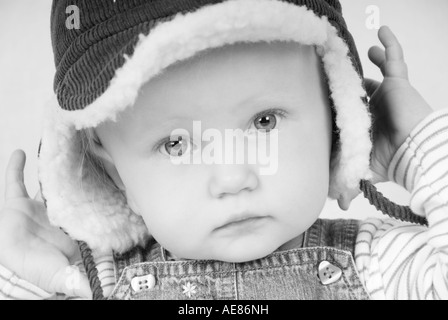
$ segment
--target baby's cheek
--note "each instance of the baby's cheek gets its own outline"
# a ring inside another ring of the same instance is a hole
[[[275,180],[277,185],[278,195],[291,204],[312,205],[315,207],[321,202],[325,202],[328,191],[329,177],[329,162],[325,148],[313,143],[319,143],[311,138],[307,139],[298,139],[282,142],[279,147],[279,168]]]
[[[149,229],[153,237],[160,245],[179,258],[197,258],[197,255],[203,251],[206,238],[204,236],[206,228],[197,218],[187,218],[189,214],[181,214],[185,212],[165,212],[163,216],[158,216],[153,219],[149,219],[146,223],[153,226]]]
[[[168,184],[160,183],[158,187],[147,193],[142,193],[139,202],[141,210],[141,214],[151,234],[164,236],[165,239],[168,236],[179,237],[181,234],[186,233],[187,225],[194,220],[194,213],[198,212],[194,206],[198,201],[191,192],[192,188],[187,188],[179,183],[177,184]]]

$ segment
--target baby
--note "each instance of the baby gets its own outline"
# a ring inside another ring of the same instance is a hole
[[[91,29],[97,28],[93,13],[106,12],[112,7],[148,33],[133,50],[136,41],[118,30],[110,45],[119,53],[103,65],[98,56],[107,55],[107,45],[83,53],[83,59],[92,58],[90,70],[61,52],[63,45],[55,42],[55,52],[59,66],[57,77],[58,109],[51,109],[42,141],[40,179],[46,204],[28,197],[23,181],[24,153],[13,153],[6,174],[6,203],[0,214],[0,294],[7,298],[56,298],[60,292],[69,297],[124,299],[424,299],[447,298],[448,202],[446,172],[448,145],[442,136],[448,129],[448,110],[433,112],[408,81],[407,69],[399,42],[387,27],[380,28],[379,38],[386,50],[374,46],[369,52],[370,60],[382,70],[384,82],[365,81],[374,123],[370,129],[370,115],[363,102],[362,73],[350,36],[336,34],[326,18],[317,18],[318,12],[343,28],[338,1],[319,1],[319,7],[305,1],[302,5],[278,1],[234,0],[205,5],[185,15],[172,16],[157,27],[136,21],[135,9],[120,3],[89,8]],[[337,200],[344,211],[359,193],[359,181],[366,179],[374,183],[394,180],[412,192],[411,209],[428,220],[429,227],[393,220],[319,220],[328,195]],[[243,163],[232,163],[235,144],[217,140],[229,131],[244,148],[234,152]],[[53,24],[61,23],[64,0],[53,5]],[[260,149],[276,165],[261,173]],[[72,267],[82,256],[93,289],[83,271]],[[159,4],[139,1],[148,12]],[[173,7],[181,13],[182,5],[173,0]],[[99,84],[112,75],[108,88]],[[341,46],[341,36],[351,53]],[[81,254],[74,240],[81,241]],[[205,161],[207,156],[222,160]],[[73,64],[68,72],[63,64]],[[77,78],[76,73],[91,72]],[[267,15],[261,22],[257,15]]]

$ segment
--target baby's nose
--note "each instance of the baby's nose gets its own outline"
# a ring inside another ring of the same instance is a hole
[[[251,165],[243,164],[223,164],[221,165],[215,165],[213,169],[209,185],[210,194],[215,198],[221,198],[227,195],[234,195],[244,190],[249,191],[253,191],[258,187],[259,181],[257,173]]]

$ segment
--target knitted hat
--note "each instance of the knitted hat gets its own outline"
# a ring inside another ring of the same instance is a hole
[[[118,114],[133,104],[142,85],[174,63],[191,57],[203,50],[241,42],[292,41],[316,47],[326,74],[339,135],[338,149],[331,161],[331,172],[329,197],[336,199],[359,188],[360,181],[371,178],[369,166],[372,147],[371,136],[371,117],[368,109],[361,65],[355,45],[343,18],[339,0],[165,0],[161,1],[139,0],[53,0],[51,27],[56,69],[54,88],[56,95],[54,102],[49,108],[43,135],[39,163],[39,176],[51,223],[61,227],[75,239],[85,241],[92,249],[102,252],[114,251],[122,252],[138,244],[143,244],[150,236],[142,219],[130,210],[123,195],[115,189],[99,183],[95,177],[82,170],[83,154],[77,130],[92,128],[107,120],[115,120]],[[67,8],[73,5],[80,9],[80,29],[66,28]]]

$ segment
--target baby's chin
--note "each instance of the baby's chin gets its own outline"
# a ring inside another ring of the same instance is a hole
[[[251,261],[263,258],[274,252],[279,246],[274,243],[266,242],[265,243],[259,242],[256,244],[247,245],[249,244],[235,242],[230,245],[222,247],[217,246],[213,248],[199,249],[195,252],[190,251],[189,253],[175,255],[184,259],[205,260],[213,260],[234,263],[239,263]]]
[[[240,263],[261,259],[269,255],[275,251],[275,249],[271,250],[266,250],[266,248],[262,248],[260,249],[244,250],[240,250],[231,252],[227,252],[223,254],[221,254],[216,258],[214,260],[222,261],[232,263]]]

